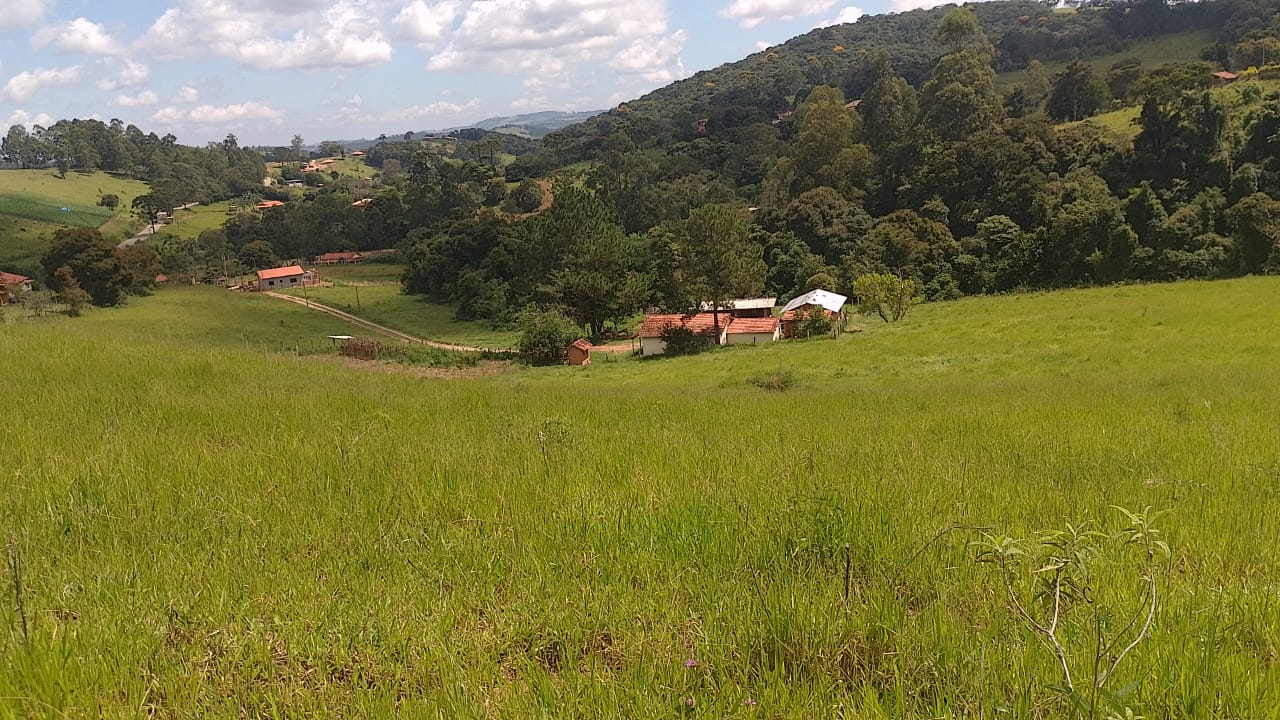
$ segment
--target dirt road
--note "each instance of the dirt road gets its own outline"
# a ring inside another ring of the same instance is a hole
[[[337,317],[362,328],[376,332],[392,338],[408,342],[421,344],[431,347],[462,352],[504,352],[499,350],[438,342],[424,339],[375,323],[334,308],[303,298],[268,291],[263,294],[310,308]]]

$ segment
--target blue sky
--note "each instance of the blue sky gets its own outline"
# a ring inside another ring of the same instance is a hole
[[[718,66],[816,27],[875,13],[936,4],[936,0],[583,0],[109,0],[0,0],[0,123],[33,125],[72,117],[122,120],[159,133],[172,132],[185,144],[199,144],[235,133],[244,144],[286,144],[296,132],[310,142],[445,128],[493,116],[545,110],[604,109],[702,69]]]

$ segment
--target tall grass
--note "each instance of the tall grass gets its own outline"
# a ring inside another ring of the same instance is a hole
[[[219,332],[156,333],[161,318],[178,315],[206,328],[252,315],[212,293],[163,293],[129,308],[46,324],[0,325],[6,468],[0,515],[22,555],[30,641],[24,641],[13,601],[0,604],[0,716],[157,717],[1064,717],[1070,710],[1053,690],[1056,662],[1009,610],[991,573],[975,562],[964,530],[933,537],[950,525],[986,526],[1016,535],[1109,516],[1111,504],[1165,508],[1164,531],[1173,549],[1154,635],[1120,671],[1119,684],[1138,683],[1127,705],[1153,717],[1269,717],[1280,704],[1280,606],[1275,602],[1280,505],[1280,438],[1274,430],[1280,283],[1272,278],[977,299],[921,307],[906,321],[827,341],[736,349],[666,362],[537,369],[467,382],[364,373],[254,347]],[[284,303],[252,305],[261,329],[304,319]],[[1101,567],[1104,582],[1123,598],[1129,575]],[[794,381],[767,390],[748,378],[784,373]],[[1087,653],[1087,637],[1067,636],[1073,653]]]

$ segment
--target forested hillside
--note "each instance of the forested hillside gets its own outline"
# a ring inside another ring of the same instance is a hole
[[[1060,13],[1033,2],[990,3],[881,17],[811,33],[736,64],[705,72],[546,138],[542,154],[519,159],[507,168],[508,179],[551,172],[582,182],[593,194],[554,210],[545,224],[577,229],[555,245],[542,219],[519,227],[481,216],[414,232],[415,263],[405,287],[459,305],[464,314],[498,318],[530,301],[563,305],[577,321],[622,296],[631,298],[608,312],[619,318],[643,304],[682,309],[713,295],[764,291],[786,297],[817,286],[851,293],[855,277],[876,271],[911,278],[930,300],[1027,288],[1269,272],[1280,260],[1273,252],[1280,229],[1274,145],[1280,107],[1271,78],[1280,68],[1252,66],[1276,45],[1276,3],[1222,1],[1174,6],[1146,2]],[[1139,56],[1100,72],[1085,60],[1097,53],[1113,55],[1135,40],[1170,36],[1212,39],[1183,62],[1148,67]],[[1084,119],[1100,111],[1134,105],[1137,134],[1130,142]],[[700,257],[707,242],[721,245],[719,270],[728,277],[709,278]],[[994,71],[1025,64],[1023,81],[997,91]],[[702,206],[739,208],[708,228]],[[1240,80],[1230,87],[1212,73],[1225,67],[1241,69]]]
[[[775,118],[776,114],[792,110],[816,86],[838,87],[850,100],[863,96],[875,83],[878,65],[885,61],[912,86],[919,87],[932,75],[939,59],[952,48],[937,38],[936,28],[951,6],[863,18],[857,23],[821,28],[733,63],[697,73],[587,121],[548,136],[546,144],[549,156],[527,161],[530,167],[553,167],[608,153],[609,139],[622,134],[641,147],[662,147],[707,136],[734,140],[734,132]],[[1031,61],[1054,62],[1126,51],[1141,39],[1198,31],[1210,31],[1214,44],[1196,50],[1218,63],[1229,63],[1231,46],[1257,30],[1266,30],[1276,6],[1263,0],[1224,0],[1174,5],[1148,0],[1066,11],[1028,0],[981,2],[968,6],[991,43],[989,61],[996,71],[1024,70]],[[699,133],[699,121],[705,119],[705,133]]]

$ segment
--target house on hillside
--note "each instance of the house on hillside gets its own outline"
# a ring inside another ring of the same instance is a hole
[[[257,271],[258,291],[277,290],[282,290],[306,286],[314,283],[314,274],[305,270],[298,265],[283,267]]]
[[[337,265],[358,264],[364,260],[364,255],[358,252],[331,252],[321,255],[315,259],[315,264],[328,265],[339,264]]]
[[[372,202],[372,198],[362,198],[350,204],[355,208],[362,209],[368,206]]]
[[[744,298],[729,300],[722,303],[719,310],[722,316],[726,314],[734,318],[765,318],[772,317],[774,307],[776,303],[776,297],[764,297],[762,298]],[[700,305],[699,312],[712,312],[713,308],[711,303],[704,302]]]
[[[584,366],[590,364],[590,352],[593,346],[587,339],[578,339],[568,347],[568,364],[571,366]]]
[[[256,204],[255,208],[260,211],[282,206],[286,203],[276,200],[265,200]]]
[[[794,338],[801,315],[809,313],[813,307],[821,308],[825,315],[832,319],[836,334],[843,333],[847,320],[845,309],[848,297],[824,290],[814,290],[797,297],[786,304],[780,317],[782,337]]]
[[[668,328],[683,327],[698,335],[703,335],[719,346],[725,344],[727,331],[734,318],[724,312],[719,316],[720,331],[719,336],[715,337],[715,318],[711,312],[700,312],[694,315],[666,314],[646,315],[640,330],[640,355],[645,356],[662,355],[666,349],[666,343],[662,336]]]
[[[756,317],[740,318],[734,317],[728,326],[726,332],[726,345],[740,345],[761,344],[775,342],[781,338],[781,323],[778,317]]]
[[[1228,71],[1220,71],[1212,73],[1212,75],[1219,84],[1228,84],[1238,79],[1238,74]]]
[[[32,281],[30,278],[17,274],[0,271],[0,306],[7,304],[15,300],[19,296],[32,290]]]

